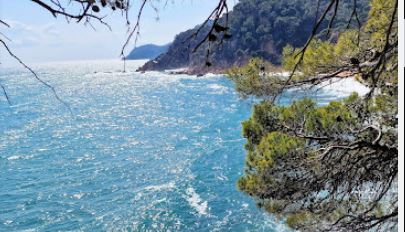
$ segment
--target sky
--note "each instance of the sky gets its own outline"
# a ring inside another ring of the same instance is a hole
[[[8,23],[10,28],[0,25],[0,32],[8,37],[10,41],[2,37],[15,54],[28,64],[54,61],[118,59],[128,31],[125,25],[125,18],[118,12],[105,11],[102,15],[107,15],[106,20],[112,28],[112,32],[103,25],[95,21],[92,23],[96,30],[89,26],[73,21],[69,23],[62,17],[54,18],[50,13],[29,0],[0,0],[0,19]],[[164,0],[156,0],[154,5],[159,9],[158,14],[147,4],[141,20],[141,33],[136,46],[149,43],[164,44],[171,42],[177,34],[203,22],[217,4],[217,0],[168,0],[166,5]],[[1,46],[0,49],[0,62],[2,66],[15,65],[16,63]],[[133,24],[136,20],[140,0],[133,0],[134,4],[129,14]],[[135,46],[134,39],[129,45],[128,52]],[[229,4],[234,4],[234,0],[230,0]],[[64,3],[69,0],[59,0]]]

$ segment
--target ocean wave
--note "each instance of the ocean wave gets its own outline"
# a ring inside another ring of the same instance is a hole
[[[176,187],[175,182],[171,182],[167,183],[159,185],[151,185],[144,188],[144,190],[151,191],[157,191],[168,190],[172,189]]]
[[[80,200],[85,194],[86,193],[75,193],[77,194],[73,194],[73,198]]]
[[[18,160],[23,159],[30,159],[34,156],[32,155],[13,155],[6,158],[6,159],[10,161]]]
[[[320,89],[333,95],[336,97],[344,97],[348,96],[354,92],[358,93],[361,97],[367,94],[370,90],[370,88],[369,88],[358,81],[353,77],[349,77],[347,78],[336,78],[332,79],[329,81],[322,83],[318,86],[318,89]]]
[[[207,201],[203,201],[198,193],[191,187],[190,187],[186,189],[186,193],[187,197],[186,199],[190,206],[196,210],[197,211],[199,215],[207,215],[208,203]]]
[[[219,94],[223,94],[228,92],[229,91],[229,87],[224,86],[219,84],[210,84],[206,86],[213,91],[212,92],[212,93]]]
[[[177,82],[183,80],[213,80],[219,78],[223,78],[223,75],[215,74],[209,74],[201,76],[184,74],[175,75],[157,71],[148,71],[139,76],[145,76],[154,80],[154,81],[169,82]]]

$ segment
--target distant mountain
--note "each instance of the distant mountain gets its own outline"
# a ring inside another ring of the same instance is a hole
[[[129,60],[148,59],[153,59],[166,52],[167,52],[168,48],[169,48],[170,44],[162,45],[148,44],[137,47],[135,47],[129,54],[129,55],[125,58]]]
[[[231,37],[219,44],[211,44],[209,60],[212,66],[208,68],[205,64],[206,56],[208,48],[208,44],[204,44],[195,52],[191,52],[195,46],[206,34],[210,26],[206,26],[194,39],[188,39],[200,26],[194,28],[178,34],[169,48],[167,52],[148,62],[144,66],[139,69],[140,71],[173,69],[182,68],[188,68],[188,72],[196,74],[210,72],[220,72],[234,65],[243,65],[252,57],[259,57],[268,60],[275,64],[281,64],[282,48],[289,44],[295,47],[299,47],[303,46],[311,33],[316,16],[316,1],[300,0],[240,0],[228,14],[229,22],[229,32]],[[333,26],[335,28],[345,28],[352,12],[353,0],[342,0],[339,4],[339,11]],[[366,20],[370,0],[356,0],[360,10],[359,14],[360,20],[364,22]],[[321,0],[320,5],[321,10],[325,9],[326,5],[330,0]],[[225,25],[225,16],[218,22],[222,25]],[[323,30],[327,27],[327,23],[321,26],[319,31]],[[352,22],[352,26],[357,25]],[[335,37],[338,33],[334,33]]]

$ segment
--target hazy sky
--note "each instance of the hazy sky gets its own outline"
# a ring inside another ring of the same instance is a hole
[[[12,27],[7,28],[0,25],[0,31],[12,40],[8,42],[11,49],[21,58],[28,63],[54,61],[100,59],[113,59],[119,57],[120,50],[127,36],[127,30],[124,19],[119,13],[109,14],[106,20],[112,27],[112,31],[95,21],[92,25],[96,26],[96,31],[90,27],[73,21],[69,23],[62,17],[55,18],[47,11],[28,0],[0,0],[0,18]],[[159,20],[156,19],[157,15],[150,6],[146,6],[141,23],[141,36],[138,41],[138,45],[149,43],[164,44],[172,41],[175,35],[200,23],[208,16],[217,3],[217,0],[168,0],[168,4],[160,3],[155,4],[159,9]],[[0,46],[0,62],[6,66],[15,63]],[[133,5],[130,16],[135,22],[138,6]],[[133,2],[139,4],[140,0],[134,0]],[[129,47],[135,46],[132,41]]]

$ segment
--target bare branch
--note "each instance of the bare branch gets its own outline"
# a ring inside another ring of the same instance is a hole
[[[9,105],[11,105],[11,102],[9,97],[5,88],[1,83],[0,85],[1,89],[2,87],[3,93]]]
[[[28,66],[17,56],[10,50],[6,43],[2,40],[0,40],[0,42],[7,51],[11,57],[12,57],[22,65],[23,67],[31,72],[35,78],[37,80],[44,85],[50,89],[53,93],[56,99],[68,108],[70,112],[72,112],[70,106],[64,101],[60,98],[56,91],[54,87],[50,85],[46,82],[41,79],[36,73],[35,71]]]

